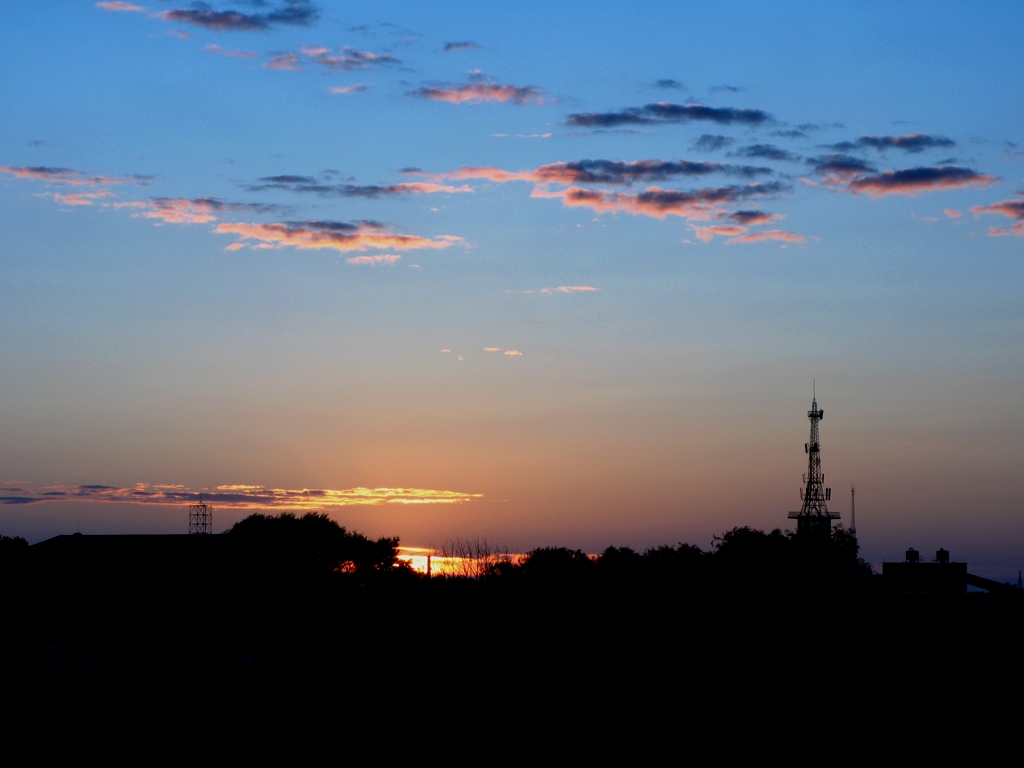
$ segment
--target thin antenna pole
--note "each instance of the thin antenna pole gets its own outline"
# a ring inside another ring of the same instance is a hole
[[[856,534],[855,509],[855,488],[853,484],[851,484],[851,524],[850,529],[851,533]]]

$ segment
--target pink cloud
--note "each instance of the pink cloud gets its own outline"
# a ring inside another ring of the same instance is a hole
[[[541,293],[561,293],[570,294],[580,292],[588,292],[599,291],[600,289],[590,286],[559,286],[555,288],[544,288],[539,291]]]
[[[706,243],[711,241],[716,236],[725,236],[732,237],[744,234],[748,231],[748,228],[740,225],[719,225],[701,226],[691,225],[696,237]]]
[[[975,206],[970,209],[975,215],[984,214],[1000,214],[1012,219],[1017,220],[1024,221],[1024,197],[1002,201],[983,206]]]
[[[990,227],[989,231],[989,235],[994,237],[1015,235],[1016,236],[1024,236],[1024,220],[1007,228],[997,227]]]
[[[400,59],[390,54],[376,54],[348,46],[340,48],[338,54],[333,54],[330,49],[322,46],[306,46],[301,48],[300,52],[315,62],[331,69],[347,71],[362,69],[369,69],[376,66],[401,63]]]
[[[355,265],[369,265],[373,266],[379,264],[393,264],[402,258],[397,254],[382,254],[380,255],[363,255],[345,259],[347,263]]]
[[[56,193],[53,195],[56,202],[68,205],[77,206],[94,205],[93,201],[99,199],[112,196],[112,192],[105,191],[94,192],[90,193],[86,192],[73,193],[66,195]]]
[[[774,229],[731,238],[725,242],[728,244],[745,244],[766,241],[778,241],[798,243],[806,242],[806,237],[794,233],[776,229]]]
[[[274,69],[284,71],[301,71],[303,68],[299,62],[298,56],[293,53],[275,55],[270,60],[263,64],[263,68]]]
[[[109,0],[95,3],[95,6],[109,12],[141,12],[146,10],[145,8],[128,2],[124,2],[120,0]]]
[[[408,95],[455,104],[466,102],[507,102],[521,105],[530,104],[544,104],[545,100],[541,91],[530,87],[522,87],[492,83],[473,83],[465,85],[452,86],[423,87],[413,91]]]
[[[9,173],[20,179],[28,179],[68,185],[103,185],[149,181],[152,177],[117,177],[89,176],[83,172],[68,168],[38,166],[34,167],[18,167],[0,166],[0,171]]]
[[[259,56],[258,52],[239,49],[224,49],[215,44],[209,44],[204,47],[205,51],[232,58],[249,59]]]
[[[329,88],[329,92],[333,94],[346,95],[357,93],[364,92],[374,84],[359,83],[347,86],[336,86]]]
[[[872,197],[880,197],[893,194],[914,195],[927,192],[960,188],[972,185],[988,185],[998,182],[997,178],[957,166],[935,166],[883,171],[877,174],[860,176],[849,182],[848,188],[855,193],[865,193]]]
[[[777,191],[777,185],[750,184],[744,187],[709,188],[686,192],[665,189],[655,186],[649,187],[639,194],[595,191],[574,186],[562,191],[552,191],[538,187],[533,190],[532,197],[547,198],[560,198],[566,207],[588,207],[600,213],[626,212],[635,215],[644,215],[660,219],[670,215],[704,221],[712,219],[716,214],[721,215],[721,206],[739,198]]]
[[[257,240],[260,244],[278,248],[287,246],[302,249],[333,249],[341,252],[374,249],[410,250],[417,249],[443,249],[464,241],[460,237],[444,235],[432,239],[414,235],[408,235],[392,232],[379,225],[363,222],[353,224],[329,221],[300,222],[260,224],[254,223],[221,223],[214,229],[216,233],[237,235],[243,239]]]
[[[943,210],[943,211],[946,216],[950,218],[958,218],[962,215],[960,211],[953,209],[947,208]]]

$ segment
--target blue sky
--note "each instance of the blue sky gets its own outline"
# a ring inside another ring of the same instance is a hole
[[[217,520],[224,526],[251,510],[331,500],[332,513],[347,525],[415,545],[480,534],[510,546],[699,543],[736,524],[783,528],[801,483],[812,377],[823,408],[823,467],[845,516],[850,482],[858,484],[858,529],[869,560],[945,546],[956,556],[1006,574],[1021,566],[1022,294],[1024,107],[1016,86],[1024,12],[1018,4],[605,3],[513,5],[378,3],[267,3],[12,3],[0,39],[1,168],[0,478],[6,489],[0,529],[35,540],[76,526],[84,530],[178,530],[183,500],[200,488],[220,497]],[[403,488],[411,494],[344,495],[358,488]]]

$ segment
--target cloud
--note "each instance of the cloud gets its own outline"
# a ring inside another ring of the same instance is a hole
[[[145,8],[128,2],[124,2],[120,0],[96,2],[95,6],[109,12],[141,12],[146,10]]]
[[[943,210],[943,211],[946,216],[950,218],[958,218],[962,215],[960,211],[953,209],[947,208]]]
[[[489,352],[498,352],[502,351],[502,348],[494,347],[485,347],[482,351]]]
[[[669,215],[702,220],[709,220],[721,205],[749,198],[766,196],[788,191],[790,187],[780,182],[771,182],[684,191],[671,190],[653,186],[636,195],[590,190],[574,186],[562,191],[551,191],[535,188],[531,196],[545,198],[560,198],[566,207],[589,207],[599,213],[625,212],[634,215],[644,215],[662,219]]]
[[[704,134],[693,144],[692,148],[707,151],[717,151],[727,147],[734,143],[735,139],[722,135],[716,135]]]
[[[334,86],[329,88],[329,92],[333,94],[348,95],[367,91],[373,84],[359,83],[347,86]]]
[[[785,218],[783,215],[756,210],[738,210],[728,215],[728,218],[736,221],[745,226],[752,226],[761,225]]]
[[[322,46],[305,46],[299,51],[316,63],[334,70],[347,71],[363,70],[386,65],[400,64],[401,60],[390,54],[377,54],[348,46],[341,47],[336,55],[330,49]]]
[[[975,215],[984,214],[1000,214],[1019,222],[1007,228],[1001,227],[990,227],[989,236],[1024,236],[1024,197],[1017,199],[1011,199],[984,206],[975,206],[970,209]]]
[[[467,50],[479,49],[482,46],[470,41],[464,41],[460,42],[449,42],[444,44],[443,51],[445,53],[455,52]]]
[[[715,225],[703,226],[691,225],[696,237],[706,243],[711,241],[716,236],[721,236],[734,237],[748,232],[748,228],[740,225]]]
[[[246,191],[285,190],[295,192],[317,194],[323,196],[374,198],[422,194],[447,193],[470,193],[474,190],[467,185],[455,186],[424,182],[413,182],[388,185],[360,185],[348,183],[338,184],[329,183],[311,176],[286,175],[258,178],[259,183],[245,187]]]
[[[625,125],[645,125],[667,123],[683,123],[693,121],[708,121],[726,125],[736,124],[750,126],[756,126],[773,121],[771,115],[761,110],[753,109],[719,108],[693,103],[681,105],[667,102],[661,102],[640,107],[623,109],[616,112],[598,113],[580,113],[570,114],[567,119],[567,125],[583,127],[615,127]]]
[[[645,159],[634,161],[608,160],[584,160],[552,163],[541,166],[536,169],[513,172],[489,166],[476,167],[464,166],[454,171],[440,174],[436,178],[465,180],[470,179],[483,179],[500,183],[512,181],[528,181],[540,184],[600,184],[629,186],[636,182],[662,181],[681,176],[696,177],[717,173],[746,177],[774,173],[768,167],[742,166],[681,159],[676,161]],[[419,169],[410,169],[404,172],[414,174],[423,174]]]
[[[494,82],[487,83],[473,83],[462,85],[443,85],[432,87],[422,87],[406,93],[414,97],[457,104],[465,102],[505,102],[521,105],[546,103],[543,91],[529,86],[525,87],[498,84]]]
[[[293,53],[285,53],[273,56],[270,60],[263,64],[263,68],[280,70],[281,71],[301,71],[304,69],[301,65],[298,56]]]
[[[767,241],[778,241],[798,243],[806,242],[806,237],[794,233],[776,229],[759,232],[730,238],[725,244],[746,244]]]
[[[224,49],[215,44],[210,44],[203,47],[205,51],[232,58],[249,59],[257,57],[259,55],[256,51],[252,51],[239,49]]]
[[[840,142],[827,147],[839,152],[846,152],[857,149],[873,148],[881,152],[893,148],[914,154],[919,153],[926,149],[937,148],[947,148],[956,146],[956,142],[948,138],[940,136],[933,136],[920,133],[898,136],[871,136],[863,135],[853,142]]]
[[[347,263],[355,265],[369,265],[374,266],[378,264],[393,264],[402,258],[397,254],[381,254],[379,255],[365,255],[348,258],[346,260]]]
[[[235,11],[215,11],[203,8],[193,9],[173,9],[158,13],[157,17],[166,21],[186,23],[217,32],[230,31],[246,32],[255,31],[264,31],[276,25],[310,26],[319,19],[319,11],[309,0],[288,0],[269,13],[255,14],[248,14]]]
[[[851,191],[877,197],[893,194],[912,195],[933,191],[960,188],[972,185],[988,185],[997,182],[997,178],[976,172],[970,169],[957,166],[929,166],[897,170],[888,170],[878,174],[857,177],[849,182],[847,186]]]
[[[591,286],[559,286],[555,288],[546,288],[540,289],[540,293],[548,294],[555,293],[571,294],[581,292],[593,292],[598,291],[601,289]]]
[[[345,489],[282,489],[253,485],[234,484],[217,486],[214,490],[201,490],[203,502],[222,508],[253,510],[320,510],[349,506],[377,506],[387,504],[461,504],[483,499],[483,494],[444,490],[413,488],[375,488],[357,487]],[[125,503],[170,506],[182,506],[199,502],[200,491],[180,485],[153,485],[141,483],[131,487],[123,487],[102,485],[50,486],[38,489],[0,487],[0,505],[17,505],[59,502]]]
[[[44,181],[49,183],[73,185],[89,185],[93,186],[129,183],[144,185],[152,181],[154,177],[145,175],[129,175],[117,177],[101,176],[91,176],[81,171],[69,168],[38,166],[20,167],[0,166],[0,172],[10,173],[17,178]]]
[[[332,221],[298,221],[263,224],[257,223],[221,223],[214,229],[216,233],[237,235],[244,240],[256,240],[261,245],[277,248],[290,247],[301,249],[331,249],[343,252],[371,249],[411,250],[416,249],[443,249],[464,241],[460,237],[444,235],[432,239],[393,232],[377,222],[361,221],[353,223]]]
[[[673,79],[658,79],[653,85],[653,87],[663,89],[685,90],[685,87],[679,82]]]
[[[241,212],[264,214],[279,212],[284,207],[270,204],[229,202],[215,197],[207,197],[194,199],[153,197],[148,203],[137,202],[112,204],[116,208],[128,208],[140,210],[135,216],[160,220],[166,223],[181,224],[208,223],[217,220],[219,214]]]
[[[96,192],[80,192],[64,195],[57,193],[54,194],[54,200],[59,203],[74,206],[93,205],[93,201],[95,200],[113,196],[111,192],[103,190]]]
[[[970,209],[975,215],[982,214],[1001,214],[1012,219],[1020,221],[1024,221],[1024,195],[1021,198],[1002,201],[983,206],[975,206]]]
[[[503,355],[510,356],[522,356],[522,352],[518,350],[505,350]]]
[[[733,154],[738,156],[765,159],[770,160],[795,162],[801,160],[800,156],[794,154],[773,144],[754,144],[739,149]]]
[[[875,172],[876,168],[865,161],[846,154],[837,153],[824,155],[805,161],[814,167],[815,172],[841,179],[847,179],[859,174]]]

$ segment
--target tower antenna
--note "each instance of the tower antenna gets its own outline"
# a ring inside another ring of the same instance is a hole
[[[801,492],[802,506],[799,512],[789,512],[788,518],[797,520],[797,534],[805,533],[829,537],[831,533],[831,520],[840,518],[839,513],[833,513],[828,510],[827,503],[830,499],[831,489],[824,486],[824,475],[821,470],[819,431],[819,423],[823,418],[823,409],[819,409],[816,400],[816,381],[812,380],[813,394],[812,407],[808,414],[811,424],[809,442],[805,444],[805,451],[808,455],[808,470],[804,477],[805,487]]]
[[[856,536],[855,508],[855,488],[853,484],[851,484],[851,518],[850,533]]]

